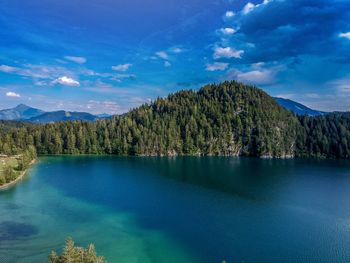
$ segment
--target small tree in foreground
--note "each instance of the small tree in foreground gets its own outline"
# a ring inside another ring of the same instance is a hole
[[[49,263],[106,263],[105,259],[101,256],[97,256],[96,253],[95,248],[93,244],[91,244],[85,249],[81,247],[78,247],[74,246],[74,241],[70,238],[68,239],[67,239],[65,247],[63,251],[62,255],[58,255],[56,252],[52,251],[51,255],[49,257]]]

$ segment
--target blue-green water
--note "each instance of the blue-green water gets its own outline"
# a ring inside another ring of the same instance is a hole
[[[109,263],[154,262],[192,262],[268,262],[350,262],[350,162],[323,160],[265,160],[245,158],[206,157],[156,158],[97,157],[44,157],[31,169],[29,175],[13,189],[0,192],[0,262],[25,262],[36,263],[45,262],[51,250],[61,248],[66,237],[71,236],[80,246],[94,241],[99,253],[105,255]]]

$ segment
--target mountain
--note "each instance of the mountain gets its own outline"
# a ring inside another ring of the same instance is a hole
[[[311,109],[304,105],[297,102],[293,101],[289,99],[280,98],[274,97],[273,99],[280,105],[285,108],[293,112],[297,115],[301,116],[305,115],[312,116],[318,116],[323,115],[328,113],[316,110]]]
[[[0,120],[5,120],[24,121],[36,123],[47,123],[61,121],[71,121],[75,120],[94,121],[100,118],[110,118],[111,116],[107,114],[93,115],[89,113],[81,112],[60,111],[48,112],[43,111],[39,109],[33,108],[23,104],[20,104],[14,108],[8,109],[0,110]]]
[[[21,104],[16,107],[11,109],[0,110],[0,120],[18,120],[27,121],[35,123],[47,123],[61,121],[81,120],[90,121],[94,121],[97,119],[105,119],[113,117],[107,114],[103,114],[93,115],[88,113],[82,112],[57,111],[51,112],[46,112],[39,109],[33,108],[23,104]],[[306,115],[311,116],[317,116],[326,114],[325,112],[314,110],[307,107],[301,104],[291,100],[282,98],[273,98],[278,104],[300,116]]]
[[[33,108],[23,104],[20,104],[14,108],[10,109],[8,109],[0,110],[0,119],[3,120],[24,120],[32,118],[40,115],[44,113],[46,113],[45,112],[39,109]]]
[[[59,111],[55,111],[53,112],[47,112],[41,115],[28,119],[27,121],[34,123],[48,123],[52,122],[69,121],[79,120],[90,121],[94,121],[98,118],[95,116],[89,113],[81,112]]]
[[[95,115],[96,117],[101,119],[106,118],[110,118],[113,116],[105,113],[102,114],[99,114]]]

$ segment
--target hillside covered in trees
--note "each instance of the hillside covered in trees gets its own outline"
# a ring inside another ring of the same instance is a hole
[[[297,117],[292,113],[278,105],[269,95],[259,89],[233,81],[215,85],[208,85],[197,91],[181,91],[170,95],[166,98],[159,98],[150,104],[146,104],[123,115],[94,122],[73,121],[39,125],[11,122],[0,122],[0,152],[7,154],[16,154],[29,146],[34,146],[38,154],[105,154],[128,155],[208,155],[282,157],[301,156],[311,156],[345,158],[350,156],[350,119],[348,115],[329,115],[317,117]]]
[[[297,141],[297,156],[304,156],[321,157],[330,158],[350,158],[350,113],[333,113],[325,115],[314,117],[302,116],[304,117],[299,117],[301,127],[299,129]]]

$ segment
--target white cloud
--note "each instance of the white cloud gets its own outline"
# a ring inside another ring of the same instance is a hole
[[[0,65],[0,70],[1,72],[10,73],[16,72],[18,69],[18,68],[6,65]]]
[[[238,73],[237,75],[237,78],[239,81],[251,83],[262,84],[267,84],[272,82],[273,76],[272,72],[269,70],[255,70],[246,72],[242,73]]]
[[[115,75],[110,79],[120,82],[124,79],[134,80],[136,79],[136,75],[134,74],[117,74]]]
[[[334,87],[338,94],[346,95],[349,96],[350,94],[350,77],[345,77],[345,78],[334,80],[327,83],[328,86]]]
[[[172,52],[176,54],[182,53],[184,50],[178,47],[175,47],[171,49],[171,53]]]
[[[87,87],[84,87],[85,90],[95,92],[109,94],[115,94],[122,95],[128,94],[131,92],[130,89],[123,87],[118,87],[109,83],[104,82],[99,79],[98,80],[92,83]]]
[[[227,18],[231,18],[235,16],[235,13],[232,11],[228,11],[225,13],[225,17]]]
[[[221,28],[220,31],[222,34],[227,35],[231,35],[235,33],[236,31],[235,29],[231,28]]]
[[[20,94],[13,92],[7,92],[6,95],[8,97],[20,97]]]
[[[133,65],[129,63],[127,64],[121,64],[116,66],[112,66],[112,69],[116,71],[126,71]]]
[[[52,80],[52,84],[59,84],[67,86],[76,87],[80,86],[80,83],[77,81],[73,79],[66,76],[65,76],[57,78],[53,82]]]
[[[171,67],[171,63],[169,61],[165,61],[164,64],[165,67]]]
[[[340,33],[339,36],[341,38],[345,38],[350,40],[350,32],[345,32],[347,33]]]
[[[120,105],[116,102],[107,100],[103,101],[90,100],[85,104],[87,105],[83,105],[80,107],[88,109],[88,111],[95,113],[104,113],[115,114],[120,113],[121,109],[122,110]]]
[[[244,51],[242,50],[235,50],[234,48],[228,47],[224,48],[220,47],[218,47],[214,49],[214,59],[223,58],[241,58],[241,57],[244,53]]]
[[[222,71],[226,69],[229,65],[228,63],[224,63],[216,62],[212,64],[206,64],[206,70],[209,71],[218,71],[218,70]]]
[[[14,67],[6,65],[0,65],[0,71],[3,72],[20,76],[29,77],[33,78],[34,80],[43,79],[54,79],[61,75],[66,75],[70,74],[70,71],[65,68],[61,67],[47,65],[37,64],[39,65],[30,64],[26,64],[19,67]]]
[[[244,15],[245,14],[248,14],[250,12],[256,7],[253,3],[249,2],[243,7],[242,11]]]
[[[251,68],[256,69],[261,69],[264,65],[265,67],[265,63],[263,62],[259,62],[251,64]]]
[[[83,64],[87,62],[87,59],[85,57],[69,56],[65,56],[64,59],[65,59],[72,62],[80,64]]]
[[[160,52],[156,52],[156,55],[161,58],[165,60],[168,60],[169,58],[168,54],[164,51],[158,51]]]
[[[83,69],[79,72],[81,72],[81,74],[88,76],[100,76],[100,74],[92,70],[88,69]]]
[[[266,64],[262,63],[256,63],[251,65],[250,70],[246,71],[232,70],[228,73],[228,78],[231,79],[235,79],[239,81],[251,84],[264,85],[271,84],[275,82],[276,80],[276,75],[280,72],[284,70],[285,70],[285,66],[281,65],[276,65],[269,68],[264,68],[262,67]]]
[[[274,0],[265,0],[260,4],[256,4],[256,5],[250,2],[249,2],[243,7],[242,12],[242,13],[246,15],[247,14],[249,13],[256,8],[258,8],[268,4],[272,2]]]
[[[34,85],[39,86],[46,86],[49,84],[45,81],[40,81],[42,80],[34,82]]]

